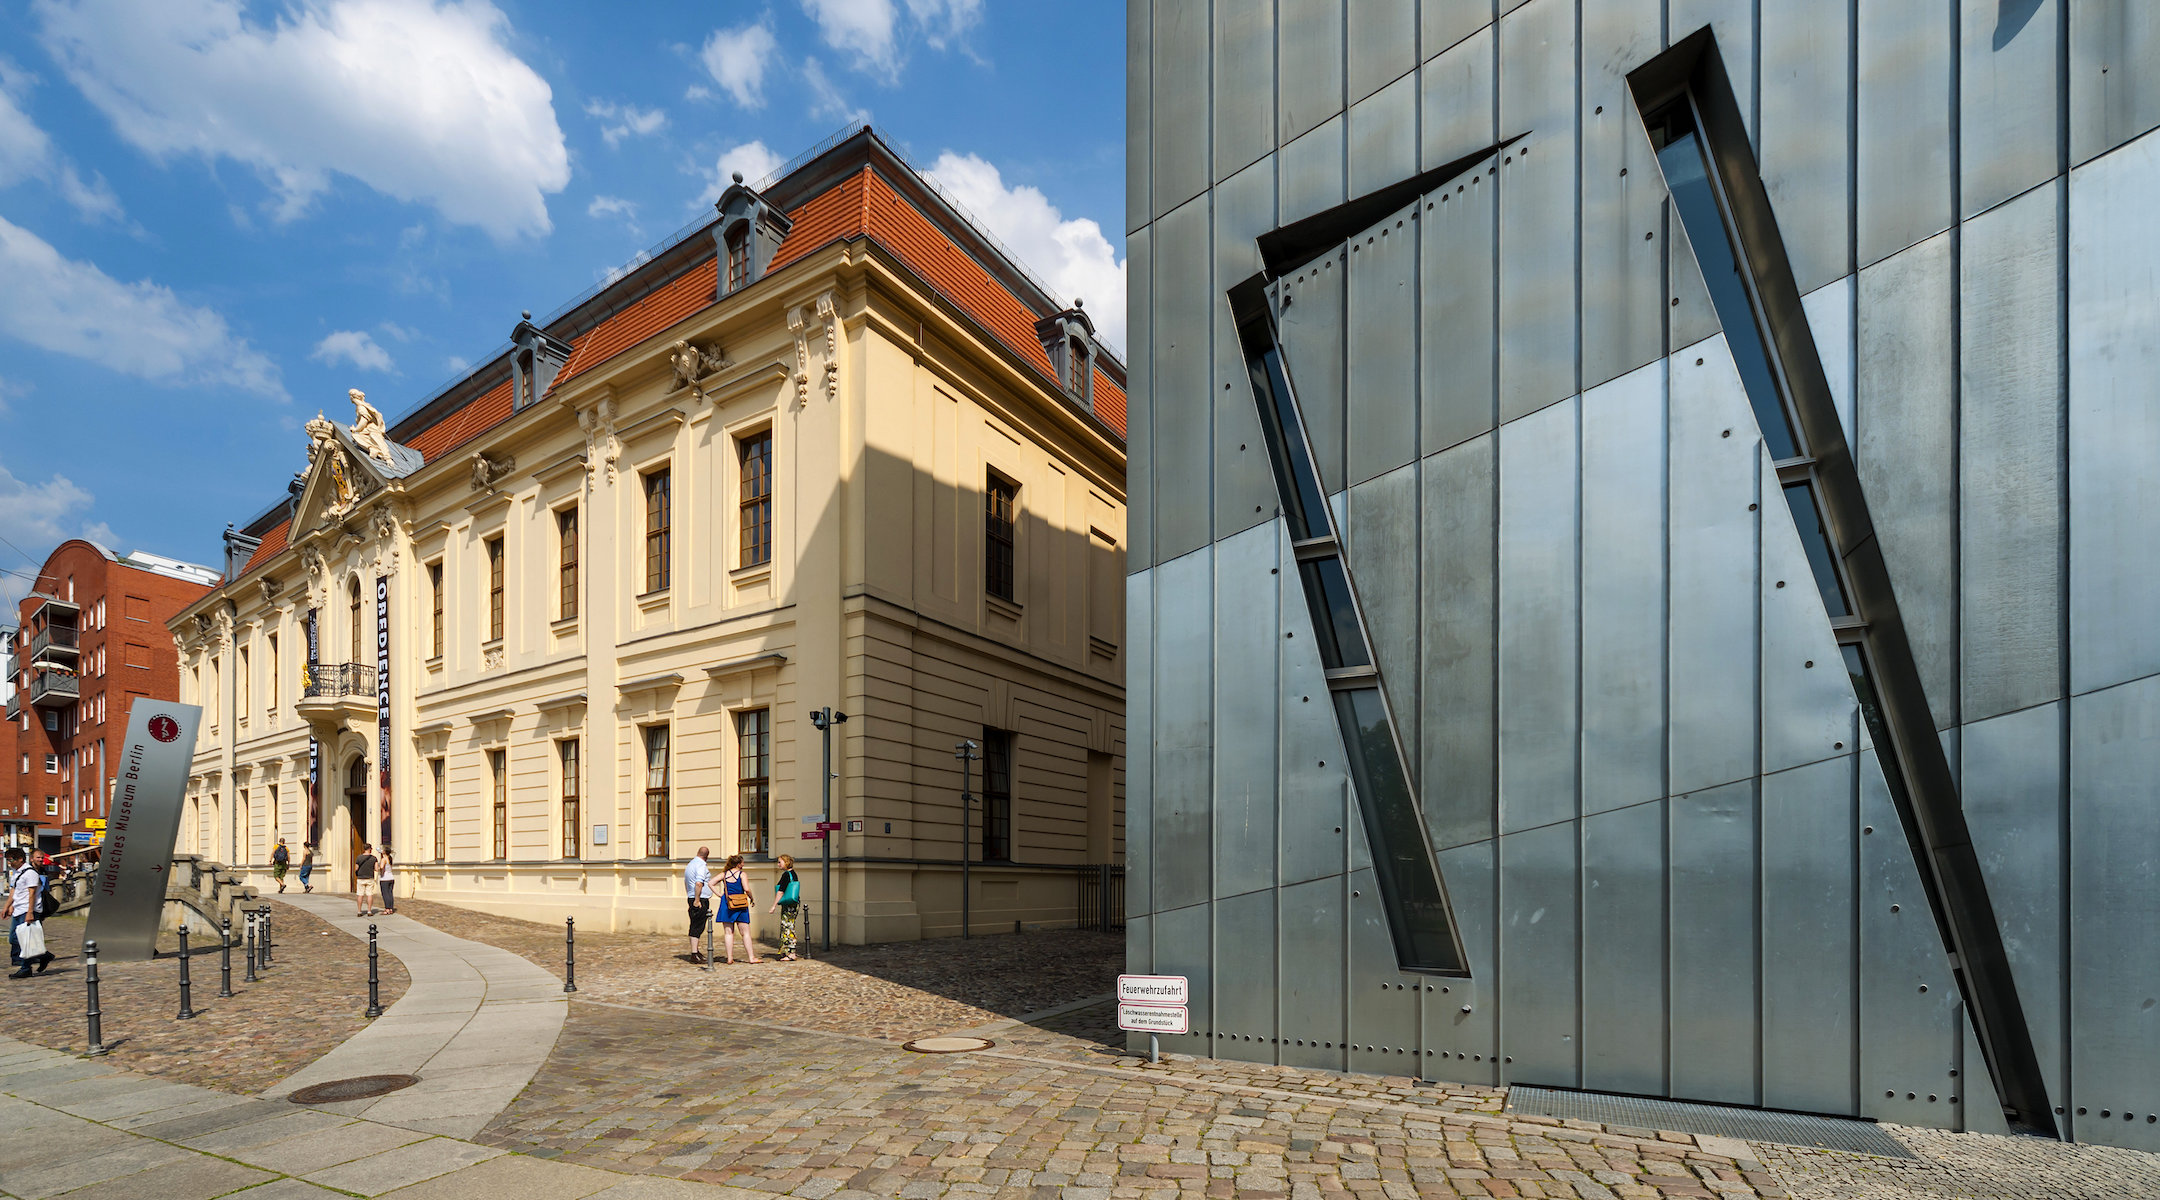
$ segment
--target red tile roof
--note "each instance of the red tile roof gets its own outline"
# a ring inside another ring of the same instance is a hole
[[[289,517],[265,532],[260,543],[250,556],[241,573],[245,573],[269,561],[286,548],[290,522]]]
[[[514,400],[512,380],[506,379],[475,400],[448,414],[442,420],[411,437],[406,444],[421,453],[426,462],[432,464],[441,456],[484,432],[511,415]]]
[[[1112,380],[1097,366],[1094,370],[1094,410],[1099,419],[1123,437],[1126,430],[1128,403],[1126,391]]]
[[[714,303],[717,281],[717,259],[709,259],[693,267],[578,338],[573,342],[573,353],[558,374],[553,387],[561,387],[567,380],[671,327]]]
[[[834,187],[811,198],[791,213],[792,227],[767,269],[776,270],[834,241],[856,237],[867,231],[868,221],[865,199],[872,170],[867,165]]]

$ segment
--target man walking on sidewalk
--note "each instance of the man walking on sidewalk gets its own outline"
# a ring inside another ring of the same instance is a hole
[[[17,969],[10,973],[10,978],[27,978],[32,974],[33,964],[37,973],[42,974],[54,958],[50,952],[26,957],[22,955],[18,938],[21,927],[38,921],[42,876],[27,864],[25,852],[20,847],[8,849],[5,856],[8,894],[10,961]]]
[[[373,853],[373,845],[363,846],[363,853],[354,864],[356,915],[365,917],[377,911],[376,873],[378,861]]]
[[[686,866],[684,880],[688,905],[689,937],[692,943],[691,958],[710,966],[709,960],[702,948],[701,939],[707,922],[711,916],[711,873],[708,860],[709,848],[701,846]]]

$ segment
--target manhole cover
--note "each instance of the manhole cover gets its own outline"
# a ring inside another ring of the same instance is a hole
[[[289,1095],[289,1101],[298,1104],[326,1104],[377,1097],[412,1086],[420,1081],[418,1077],[399,1074],[365,1076],[331,1081],[297,1090]]]
[[[904,1043],[903,1049],[921,1053],[955,1053],[985,1050],[993,1047],[995,1043],[991,1040],[974,1037],[930,1037]]]

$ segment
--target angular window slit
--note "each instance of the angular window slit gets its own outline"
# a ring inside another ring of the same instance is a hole
[[[1629,76],[1629,84],[1715,310],[1822,596],[1888,788],[2008,1122],[2011,1127],[2052,1136],[2055,1132],[2043,1077],[1948,761],[1939,740],[1871,517],[1733,92],[1709,28],[1688,36]]]

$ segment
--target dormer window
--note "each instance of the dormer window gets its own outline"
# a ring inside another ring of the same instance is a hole
[[[724,298],[761,278],[793,224],[788,217],[770,205],[760,193],[746,185],[739,172],[716,204],[720,217],[714,233],[724,268],[719,274],[717,293]]]
[[[1092,321],[1084,313],[1081,301],[1076,300],[1072,308],[1056,313],[1037,322],[1036,328],[1059,387],[1088,412],[1093,410],[1093,363],[1095,359]]]
[[[750,281],[750,240],[748,223],[738,224],[726,237],[726,290],[731,293]]]
[[[513,347],[514,411],[522,411],[545,395],[571,354],[572,347],[550,336],[533,323],[531,313],[527,310],[512,334]]]

